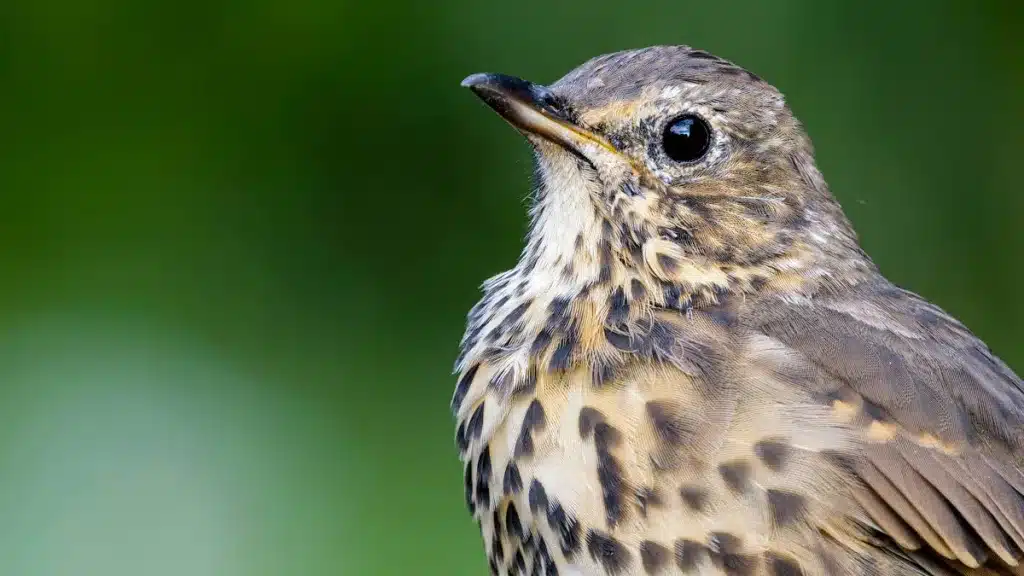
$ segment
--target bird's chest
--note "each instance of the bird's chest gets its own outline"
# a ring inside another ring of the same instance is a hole
[[[580,515],[586,512],[595,498],[600,499],[596,475],[586,473],[596,465],[595,455],[586,453],[579,432],[579,413],[584,401],[582,392],[573,389],[573,380],[580,375],[569,374],[557,379],[541,376],[530,393],[502,396],[491,390],[480,395],[468,394],[467,401],[475,404],[464,411],[466,415],[459,424],[457,439],[464,468],[465,497],[469,510],[479,522],[492,572],[499,574],[572,574],[571,560],[582,553],[585,536]],[[572,492],[571,498],[561,493],[566,489]],[[474,378],[487,377],[478,371]]]
[[[670,573],[728,573],[737,566],[757,566],[764,544],[755,535],[772,533],[779,520],[770,513],[772,499],[783,493],[802,515],[811,506],[801,492],[826,477],[800,473],[801,466],[779,464],[787,455],[796,453],[789,442],[802,446],[801,457],[841,446],[843,430],[834,428],[806,391],[763,369],[760,354],[779,354],[774,348],[739,353],[729,344],[727,328],[708,313],[657,317],[644,333],[609,338],[606,346],[630,349],[607,363],[598,353],[554,371],[549,361],[524,384],[506,386],[499,368],[481,361],[465,371],[456,392],[457,442],[463,462],[466,503],[479,524],[493,573],[615,575]]]
[[[670,563],[677,531],[668,529],[694,513],[679,496],[680,482],[693,482],[695,498],[700,499],[699,476],[712,469],[698,462],[709,457],[720,439],[714,433],[714,414],[687,418],[686,409],[701,410],[701,402],[685,396],[698,393],[698,383],[682,372],[655,363],[638,362],[608,380],[595,384],[594,366],[584,364],[558,375],[541,375],[530,392],[501,396],[485,385],[479,394],[471,385],[456,434],[463,462],[466,504],[479,522],[491,569],[497,574],[640,574],[643,563]],[[717,414],[726,415],[729,407],[728,398],[720,397]],[[684,444],[704,429],[704,441],[687,448]],[[486,366],[471,377],[487,382]],[[663,545],[649,540],[662,531]]]

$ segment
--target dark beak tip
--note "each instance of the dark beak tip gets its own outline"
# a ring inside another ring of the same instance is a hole
[[[477,73],[467,77],[461,82],[461,86],[469,88],[479,94],[485,92],[501,94],[507,97],[512,97],[527,101],[534,101],[538,92],[544,88],[521,78],[504,74],[492,73]]]
[[[462,87],[471,88],[477,87],[484,84],[491,83],[493,75],[485,73],[477,73],[466,77],[460,84]]]

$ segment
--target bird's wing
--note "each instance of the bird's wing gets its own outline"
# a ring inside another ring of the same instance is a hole
[[[854,490],[859,515],[869,532],[886,534],[900,552],[916,556],[922,565],[930,555],[939,564],[959,570],[983,566],[1020,574],[1024,555],[1024,383],[975,336],[947,313],[913,294],[881,282],[847,294],[806,300],[777,298],[746,305],[742,323],[769,353],[766,369],[778,373],[831,407],[833,416],[849,427],[856,444],[830,456],[859,480]]]

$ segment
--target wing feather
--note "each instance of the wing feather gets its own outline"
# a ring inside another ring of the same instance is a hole
[[[745,321],[751,329],[781,343],[820,370],[824,400],[833,404],[837,415],[862,431],[862,442],[851,456],[861,486],[854,489],[854,498],[875,525],[915,558],[928,551],[958,564],[964,572],[980,567],[1018,570],[1024,555],[1024,386],[1018,376],[965,327],[936,306],[880,280],[843,294],[804,300],[789,298],[755,302],[746,307]]]

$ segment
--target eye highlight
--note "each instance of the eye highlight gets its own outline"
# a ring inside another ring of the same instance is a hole
[[[685,114],[672,120],[666,125],[662,137],[662,146],[666,155],[675,162],[694,162],[704,157],[710,147],[711,141],[711,129],[703,119],[693,114]]]

